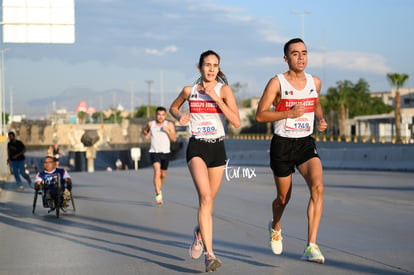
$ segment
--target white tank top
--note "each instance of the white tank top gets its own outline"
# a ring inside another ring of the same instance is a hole
[[[280,89],[281,97],[280,101],[275,108],[278,111],[285,111],[290,109],[300,101],[305,107],[305,113],[300,117],[283,119],[274,122],[274,134],[284,137],[297,138],[309,136],[313,133],[314,123],[314,115],[315,105],[318,95],[312,75],[304,73],[307,81],[305,88],[302,90],[295,89],[286,79],[282,74],[278,74],[277,76],[280,82]]]
[[[167,126],[168,125],[168,121],[166,119],[162,125],[157,125],[156,121],[154,119],[151,124],[150,132],[151,134],[151,143],[149,152],[152,153],[170,153],[170,140],[167,133],[163,130],[162,131],[163,126]]]
[[[225,123],[225,117],[221,110],[211,97],[205,94],[198,92],[196,83],[193,87],[188,100],[189,104],[190,116],[190,130],[191,134],[194,138],[213,139],[219,138],[225,136],[225,132],[224,127]],[[223,85],[222,83],[218,83],[214,88],[214,90],[219,97],[220,95],[220,90]]]

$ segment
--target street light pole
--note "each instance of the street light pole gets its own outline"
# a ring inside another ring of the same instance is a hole
[[[305,37],[305,24],[304,19],[306,15],[312,13],[309,11],[300,12],[298,11],[293,11],[292,13],[299,15],[301,18],[301,28],[302,38],[304,41]]]
[[[130,118],[133,118],[134,104],[134,88],[135,88],[134,86],[135,82],[131,81],[130,82],[130,91],[131,93],[130,98],[131,96],[130,101],[131,101],[130,108]]]
[[[4,62],[4,53],[10,49],[8,48],[4,48],[6,49],[0,49],[1,57],[1,66],[0,85],[0,117],[1,115],[0,122],[0,136],[6,135],[5,127],[6,123],[5,112],[5,91]]]
[[[151,97],[151,84],[154,82],[151,80],[146,80],[145,82],[147,83],[148,87],[148,98],[147,113],[147,118],[150,118],[150,113]]]

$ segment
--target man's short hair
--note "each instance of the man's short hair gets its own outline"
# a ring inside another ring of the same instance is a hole
[[[156,114],[158,111],[162,111],[166,112],[167,111],[165,107],[161,106],[160,106],[156,108]]]
[[[289,46],[292,44],[297,43],[301,43],[305,44],[303,40],[300,38],[294,38],[285,43],[284,48],[284,55],[287,56],[288,56],[289,52],[288,54]]]

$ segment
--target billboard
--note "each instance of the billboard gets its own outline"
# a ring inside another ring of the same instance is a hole
[[[75,42],[75,8],[74,0],[3,0],[2,6],[3,30],[3,43],[61,43],[70,44]]]

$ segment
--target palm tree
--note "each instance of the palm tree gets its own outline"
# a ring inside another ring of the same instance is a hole
[[[333,87],[329,88],[328,92],[327,99],[329,105],[329,109],[336,111],[339,115],[339,134],[341,138],[345,138],[346,134],[346,129],[347,111],[349,108],[350,103],[350,99],[352,95],[353,83],[348,80],[343,81],[337,81],[337,87]]]
[[[395,101],[395,108],[394,112],[395,116],[396,140],[397,142],[401,142],[401,98],[399,88],[403,86],[409,77],[407,74],[391,73],[387,73],[387,77],[393,87],[394,86],[396,89],[396,93],[394,103]]]
[[[339,95],[340,115],[340,134],[341,138],[344,138],[346,134],[346,124],[347,114],[346,116],[347,108],[347,98],[349,93],[347,88],[345,84],[344,86],[344,83],[340,83],[339,86]]]

